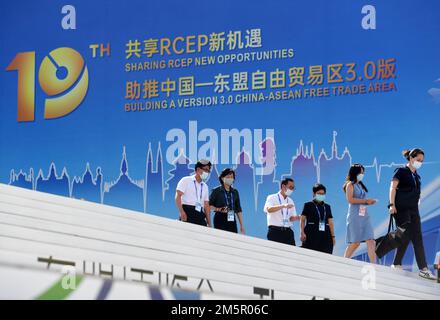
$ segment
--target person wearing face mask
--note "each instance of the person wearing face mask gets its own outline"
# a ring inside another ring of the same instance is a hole
[[[435,276],[431,273],[427,266],[422,235],[419,209],[419,205],[421,190],[421,179],[417,170],[421,167],[424,160],[424,151],[418,148],[410,150],[406,150],[402,153],[408,162],[404,167],[397,168],[394,173],[391,184],[389,198],[390,202],[388,206],[390,215],[392,214],[398,227],[405,229],[403,243],[397,248],[392,267],[398,269],[402,269],[402,261],[410,241],[412,242],[420,276],[427,279],[436,280]]]
[[[214,213],[214,228],[237,233],[236,217],[238,218],[240,225],[240,232],[245,235],[244,223],[243,225],[242,209],[240,203],[240,199],[238,190],[232,187],[235,180],[235,172],[229,168],[225,168],[219,176],[220,186],[214,188],[209,198],[211,209]]]
[[[332,254],[335,243],[335,237],[333,219],[330,204],[325,203],[326,195],[326,187],[319,183],[318,183],[313,186],[313,200],[304,204],[304,206],[301,217],[301,227],[300,225],[301,234],[300,238],[303,244],[301,247],[322,252]]]
[[[199,160],[195,166],[195,174],[193,175],[182,178],[179,182],[176,189],[175,202],[179,212],[179,220],[185,222],[211,227],[208,184],[206,184],[211,170],[211,162],[207,160]]]
[[[300,218],[297,214],[294,202],[290,197],[294,189],[294,180],[290,178],[286,178],[281,181],[279,192],[268,196],[264,207],[264,211],[267,216],[268,231],[267,236],[268,240],[274,241],[295,246],[295,242],[293,230],[291,228],[294,221],[300,220]]]
[[[361,164],[355,164],[350,167],[346,181],[343,187],[349,205],[347,217],[347,226],[346,241],[348,245],[344,255],[347,258],[351,258],[354,252],[359,246],[361,242],[366,242],[370,263],[375,263],[376,259],[374,233],[368,212],[368,206],[373,205],[377,202],[377,200],[367,198],[368,190],[362,181],[364,177],[365,169]]]

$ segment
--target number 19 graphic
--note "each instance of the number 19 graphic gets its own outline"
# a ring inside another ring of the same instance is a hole
[[[83,100],[87,92],[89,79],[88,74],[88,70],[83,58],[78,52],[71,48],[63,47],[51,51],[43,60],[40,66],[38,77],[41,88],[49,97],[45,99],[44,108],[44,119],[53,119],[65,116],[75,110]],[[17,101],[18,107],[18,122],[34,121],[35,117],[35,52],[22,52],[17,54],[6,69],[8,71],[18,71],[18,97]]]

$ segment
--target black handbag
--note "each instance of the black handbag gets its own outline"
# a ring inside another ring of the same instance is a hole
[[[389,252],[399,247],[403,243],[405,235],[405,229],[397,226],[394,230],[394,224],[392,215],[390,215],[390,219],[387,234],[383,236],[376,239],[376,254],[378,258],[382,258],[384,256]]]

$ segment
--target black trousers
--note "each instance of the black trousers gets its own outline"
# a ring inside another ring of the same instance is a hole
[[[216,212],[214,216],[214,228],[218,229],[232,232],[236,233],[238,232],[237,227],[236,221],[227,221],[227,213],[224,213]]]
[[[294,231],[290,228],[279,227],[273,226],[269,226],[268,228],[267,239],[273,241],[282,243],[295,246]]]
[[[428,266],[427,265],[423,241],[420,217],[418,207],[406,208],[401,208],[397,207],[397,213],[394,218],[395,218],[397,226],[406,229],[405,233],[405,237],[403,239],[403,244],[397,248],[393,264],[396,265],[402,265],[402,260],[404,256],[410,241],[412,242],[417,263],[420,270]]]
[[[195,211],[195,206],[186,205],[182,205],[183,209],[185,212],[187,216],[187,220],[186,222],[204,226],[207,226],[206,218],[205,214],[196,210]]]

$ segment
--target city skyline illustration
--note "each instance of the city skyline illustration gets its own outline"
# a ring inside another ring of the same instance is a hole
[[[161,142],[154,151],[151,143],[148,144],[145,162],[145,177],[130,177],[129,162],[126,152],[126,147],[122,145],[122,151],[118,178],[111,180],[106,178],[101,165],[92,170],[90,163],[86,162],[83,174],[71,176],[65,166],[59,173],[55,162],[50,163],[48,172],[45,176],[42,168],[38,169],[36,177],[33,167],[28,172],[11,170],[9,184],[30,189],[124,208],[174,219],[179,217],[174,202],[176,186],[180,179],[194,173],[193,164],[182,151],[166,173]],[[313,143],[305,146],[301,139],[295,153],[291,159],[289,172],[278,172],[276,158],[277,149],[274,139],[268,138],[261,142],[261,162],[264,166],[269,161],[274,167],[270,174],[260,175],[248,152],[243,149],[236,157],[236,164],[231,166],[236,172],[235,188],[239,189],[247,234],[265,238],[266,226],[266,219],[263,209],[267,195],[278,192],[281,179],[289,176],[295,180],[296,188],[292,197],[296,203],[297,214],[301,213],[303,203],[312,199],[312,187],[317,181],[327,186],[327,198],[332,207],[335,223],[336,232],[342,240],[345,229],[345,218],[347,205],[342,190],[342,186],[352,161],[352,156],[347,146],[340,153],[337,142],[337,134],[335,130],[329,154],[323,147],[316,156]],[[371,164],[364,164],[367,169],[366,184],[375,186],[370,189],[375,191],[374,197],[386,202],[386,189],[388,185],[380,182],[383,174],[391,178],[393,169],[403,164],[396,163],[380,164],[374,156]],[[219,185],[218,176],[221,171],[215,163],[207,184],[211,190]]]

